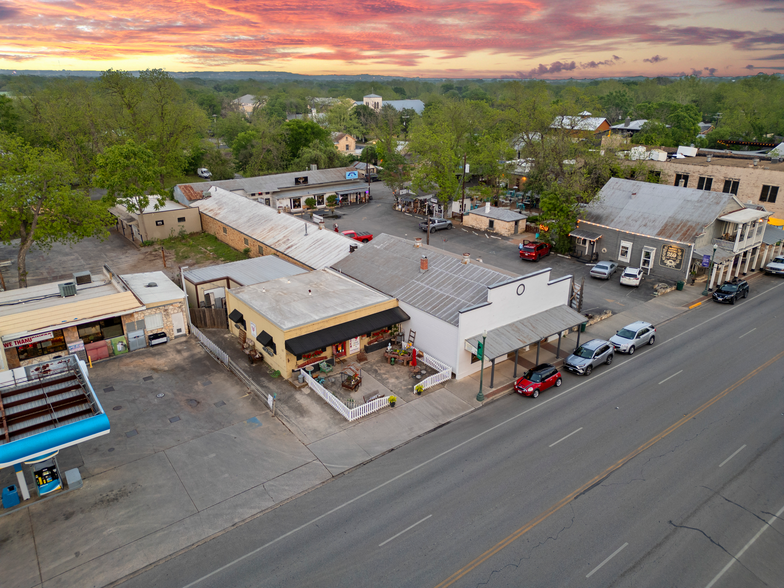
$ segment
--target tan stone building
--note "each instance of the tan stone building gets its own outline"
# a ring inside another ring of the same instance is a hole
[[[199,212],[175,201],[165,200],[157,211],[153,202],[141,214],[128,211],[126,207],[120,204],[108,210],[116,217],[116,227],[119,232],[134,243],[140,244],[144,241],[143,232],[147,241],[161,240],[184,233],[188,234],[202,231]],[[151,199],[156,197],[151,195]]]
[[[344,133],[338,133],[333,136],[333,143],[338,151],[344,154],[353,154],[356,149],[356,139],[351,135]]]
[[[397,300],[336,272],[325,269],[226,291],[230,331],[241,339],[251,343],[269,365],[287,379],[295,369],[323,361],[330,362],[349,360],[363,350],[366,342],[381,330],[408,320],[408,315],[399,308]]]
[[[467,227],[473,228],[485,231],[494,232],[502,235],[509,236],[525,232],[525,228],[527,216],[508,209],[494,207],[487,203],[482,207],[471,210],[463,216],[463,225]]]

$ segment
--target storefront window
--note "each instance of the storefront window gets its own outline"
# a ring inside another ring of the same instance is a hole
[[[53,331],[52,339],[20,346],[17,349],[19,360],[22,361],[60,352],[68,353],[68,348],[62,330]]]
[[[123,335],[122,321],[120,317],[112,317],[98,322],[78,326],[78,334],[82,341],[86,344],[116,337]]]

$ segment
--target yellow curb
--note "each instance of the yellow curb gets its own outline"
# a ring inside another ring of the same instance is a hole
[[[704,302],[702,301],[699,302],[694,304],[688,307],[690,309],[691,309],[695,308],[699,306]]]

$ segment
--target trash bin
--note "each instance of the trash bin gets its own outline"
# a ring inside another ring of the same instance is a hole
[[[587,323],[588,322],[585,322],[580,325],[580,332],[583,333],[586,331]]]
[[[678,291],[682,291],[685,285],[685,282],[683,281],[678,281],[676,287],[676,288]]]
[[[15,485],[13,485],[3,489],[2,494],[2,502],[3,508],[10,508],[19,504],[20,503],[19,494],[17,489]]]

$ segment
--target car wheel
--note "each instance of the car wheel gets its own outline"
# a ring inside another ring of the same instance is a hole
[[[448,226],[447,224],[447,229],[451,230],[453,227],[452,223],[451,225],[450,223]]]
[[[560,378],[558,378],[555,383],[555,387],[560,387],[562,384],[562,379]]]
[[[533,399],[534,398],[538,398],[539,394],[539,390],[537,389],[535,389],[532,394]]]
[[[612,355],[609,355],[605,363],[608,365],[610,365],[612,362],[614,358],[614,354],[610,354]]]
[[[635,351],[635,346],[633,345],[629,348],[628,353],[629,355],[633,355]]]
[[[585,376],[589,376],[592,371],[592,365],[591,367],[590,365],[586,367],[584,374]]]
[[[648,343],[649,345],[653,345],[655,341],[655,336],[651,336]]]
[[[733,295],[733,298],[731,300],[731,304],[734,305],[736,301],[735,297]]]
[[[744,291],[743,297],[744,299],[747,298],[748,294],[748,290],[746,291]]]

